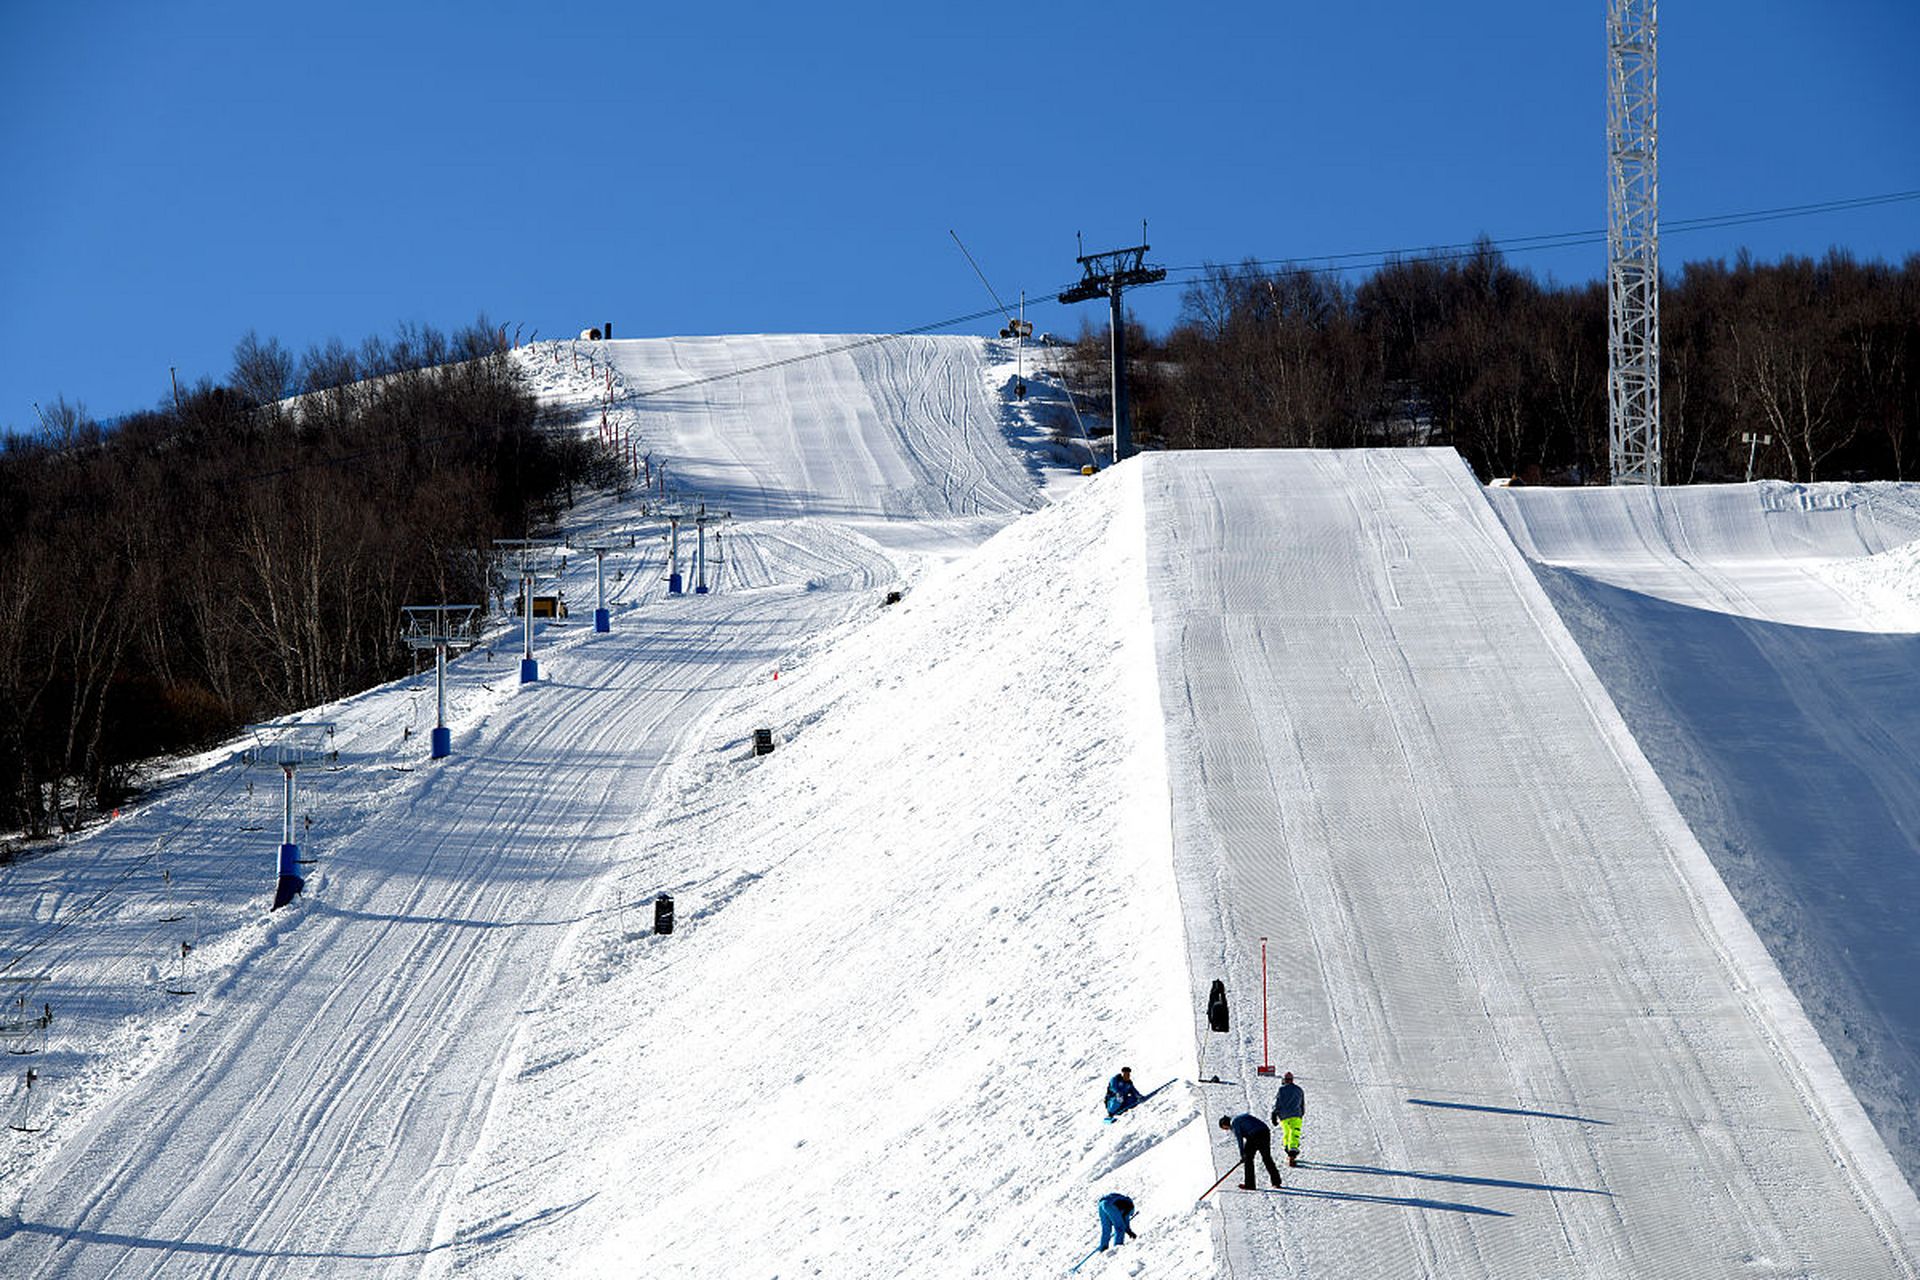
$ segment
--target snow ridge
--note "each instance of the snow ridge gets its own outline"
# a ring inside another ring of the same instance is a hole
[[[530,1024],[516,1077],[506,1084],[459,1213],[448,1271],[460,1275],[1025,1275],[1062,1269],[1093,1243],[1094,1200],[1111,1189],[1142,1203],[1140,1258],[1171,1275],[1210,1271],[1208,1226],[1190,1207],[1206,1180],[1206,1147],[1191,1086],[1176,1083],[1119,1126],[1102,1126],[1097,1103],[1106,1077],[1125,1063],[1150,1087],[1194,1073],[1179,922],[1171,884],[1163,749],[1140,563],[1143,536],[1137,474],[1119,474],[999,534],[970,559],[929,575],[905,600],[786,660],[779,676],[719,705],[670,772]],[[673,890],[680,924],[670,938],[651,934],[652,895]],[[757,759],[748,750],[754,726],[774,728],[777,751]]]

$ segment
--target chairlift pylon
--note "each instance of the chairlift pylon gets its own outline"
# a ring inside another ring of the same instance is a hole
[[[11,1004],[5,1021],[0,1023],[0,1034],[18,1038],[18,1042],[8,1044],[7,1053],[17,1056],[36,1054],[44,1048],[47,1029],[51,1026],[52,1016],[50,1004],[43,1003],[43,1011],[38,1015],[29,1015],[26,1006],[27,995],[23,992]]]
[[[11,1131],[31,1134],[43,1132],[43,1126],[29,1124],[32,1119],[33,1087],[40,1074],[33,1068],[29,1067],[24,1074],[20,1094],[20,1099],[8,1126]]]
[[[184,919],[184,914],[178,910],[173,891],[170,869],[163,867],[161,873],[164,889],[166,914],[160,918],[160,923],[176,923]]]
[[[183,940],[179,943],[178,964],[178,977],[173,983],[164,988],[166,994],[173,996],[183,996],[197,994],[196,989],[188,986],[187,975],[187,961],[194,948],[191,942]]]

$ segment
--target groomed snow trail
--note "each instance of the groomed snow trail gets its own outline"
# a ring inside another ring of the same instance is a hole
[[[1915,538],[1920,538],[1920,485],[1766,484],[1673,489],[1491,490],[1488,494],[1703,846],[1778,964],[1911,1184],[1920,1186],[1920,908],[1920,792],[1912,772],[1920,747],[1920,616],[1913,606]]]
[[[766,679],[785,653],[875,604],[877,589],[925,562],[953,556],[1041,499],[980,385],[980,344],[957,343],[859,363],[828,356],[764,377],[720,381],[647,409],[649,440],[685,497],[735,508],[729,563],[714,595],[662,598],[656,524],[617,506],[583,519],[576,542],[638,534],[608,565],[623,578],[612,636],[543,628],[541,682],[515,690],[517,633],[488,673],[503,685],[480,696],[477,653],[458,663],[471,712],[455,724],[455,758],[427,766],[424,739],[399,733],[418,697],[397,683],[341,707],[349,762],[307,843],[325,854],[305,900],[261,924],[273,833],[237,833],[219,769],[153,809],[189,810],[175,864],[193,864],[201,836],[236,874],[221,879],[190,866],[213,958],[188,1012],[166,1011],[149,956],[160,954],[157,886],[132,879],[82,926],[49,933],[50,915],[110,875],[75,871],[87,841],[10,871],[7,924],[12,938],[47,938],[33,957],[62,1016],[42,1067],[61,1090],[46,1134],[15,1144],[4,1171],[19,1202],[0,1232],[0,1274],[45,1276],[413,1275],[452,1246],[441,1226],[530,1002],[645,805],[656,769],[717,696]],[[574,404],[590,431],[596,379],[576,374],[565,344],[531,349],[524,358],[544,393]],[[751,363],[754,351],[818,352],[835,339],[699,342],[709,370]],[[611,344],[643,369],[679,361],[672,342]],[[591,558],[575,551],[568,590],[579,619],[592,599]],[[99,836],[130,853],[158,835],[136,817]],[[687,479],[723,480],[732,492],[688,492]],[[863,506],[858,496],[884,483],[885,501]]]
[[[643,440],[670,435],[669,482],[745,520],[805,515],[911,535],[912,522],[982,515],[1001,518],[1034,507],[1034,481],[1003,430],[999,406],[988,401],[980,339],[920,336],[875,342],[848,336],[764,335],[612,342],[603,345],[633,397],[629,402]],[[763,365],[771,367],[750,376],[712,380],[718,375]]]
[[[184,1038],[174,1053],[68,1146],[26,1198],[3,1251],[13,1274],[92,1276],[415,1273],[435,1243],[432,1233],[449,1175],[472,1142],[524,999],[606,860],[605,845],[630,827],[646,781],[690,709],[742,679],[737,647],[774,653],[845,614],[845,599],[793,600],[776,609],[737,597],[711,597],[699,617],[631,626],[620,638],[549,662],[548,681],[517,696],[470,759],[458,756],[416,783],[327,858],[325,881],[229,986],[234,996]]]
[[[1296,1072],[1309,1096],[1304,1159],[1282,1193],[1230,1194],[1224,1204],[1228,1273],[1235,1276],[1747,1276],[1880,1278],[1916,1274],[1920,1214],[1780,978],[1460,459],[1442,451],[1282,452],[1145,458],[1148,559],[1197,1011],[1212,977],[1225,977],[1238,1020],[1227,1038],[1198,1026],[1208,1068],[1237,1083],[1209,1088],[1216,1111],[1267,1113],[1274,1084],[1250,1074],[1260,1056],[1259,937],[1269,937],[1275,1066]]]

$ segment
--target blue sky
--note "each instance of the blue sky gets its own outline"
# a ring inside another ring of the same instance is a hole
[[[251,328],[291,345],[388,332],[403,319],[453,328],[480,312],[549,337],[612,319],[618,336],[765,331],[891,331],[977,310],[990,301],[947,234],[957,229],[1002,294],[1050,294],[1076,278],[1074,232],[1092,249],[1135,243],[1142,216],[1162,264],[1323,255],[1605,227],[1603,0],[1355,0],[1335,5],[732,6],[417,4],[46,4],[0,0],[0,428],[34,428],[32,403],[64,395],[107,417],[161,402],[174,364],[184,381],[225,374],[235,340]],[[1703,0],[1661,7],[1661,212],[1671,220],[1920,188],[1920,7],[1909,0]],[[1666,237],[1662,260],[1851,250],[1896,261],[1920,249],[1920,202]],[[1514,258],[1564,282],[1605,273],[1598,245]],[[1157,329],[1178,315],[1178,288],[1136,292],[1133,309]],[[1101,308],[1040,306],[1038,328],[1072,332]]]

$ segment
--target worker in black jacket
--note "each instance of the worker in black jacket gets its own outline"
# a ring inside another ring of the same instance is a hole
[[[1219,1127],[1232,1133],[1238,1144],[1243,1170],[1242,1190],[1255,1190],[1255,1155],[1262,1159],[1275,1188],[1282,1186],[1282,1179],[1271,1152],[1272,1129],[1252,1114],[1244,1113],[1236,1117],[1221,1116],[1219,1120]]]

